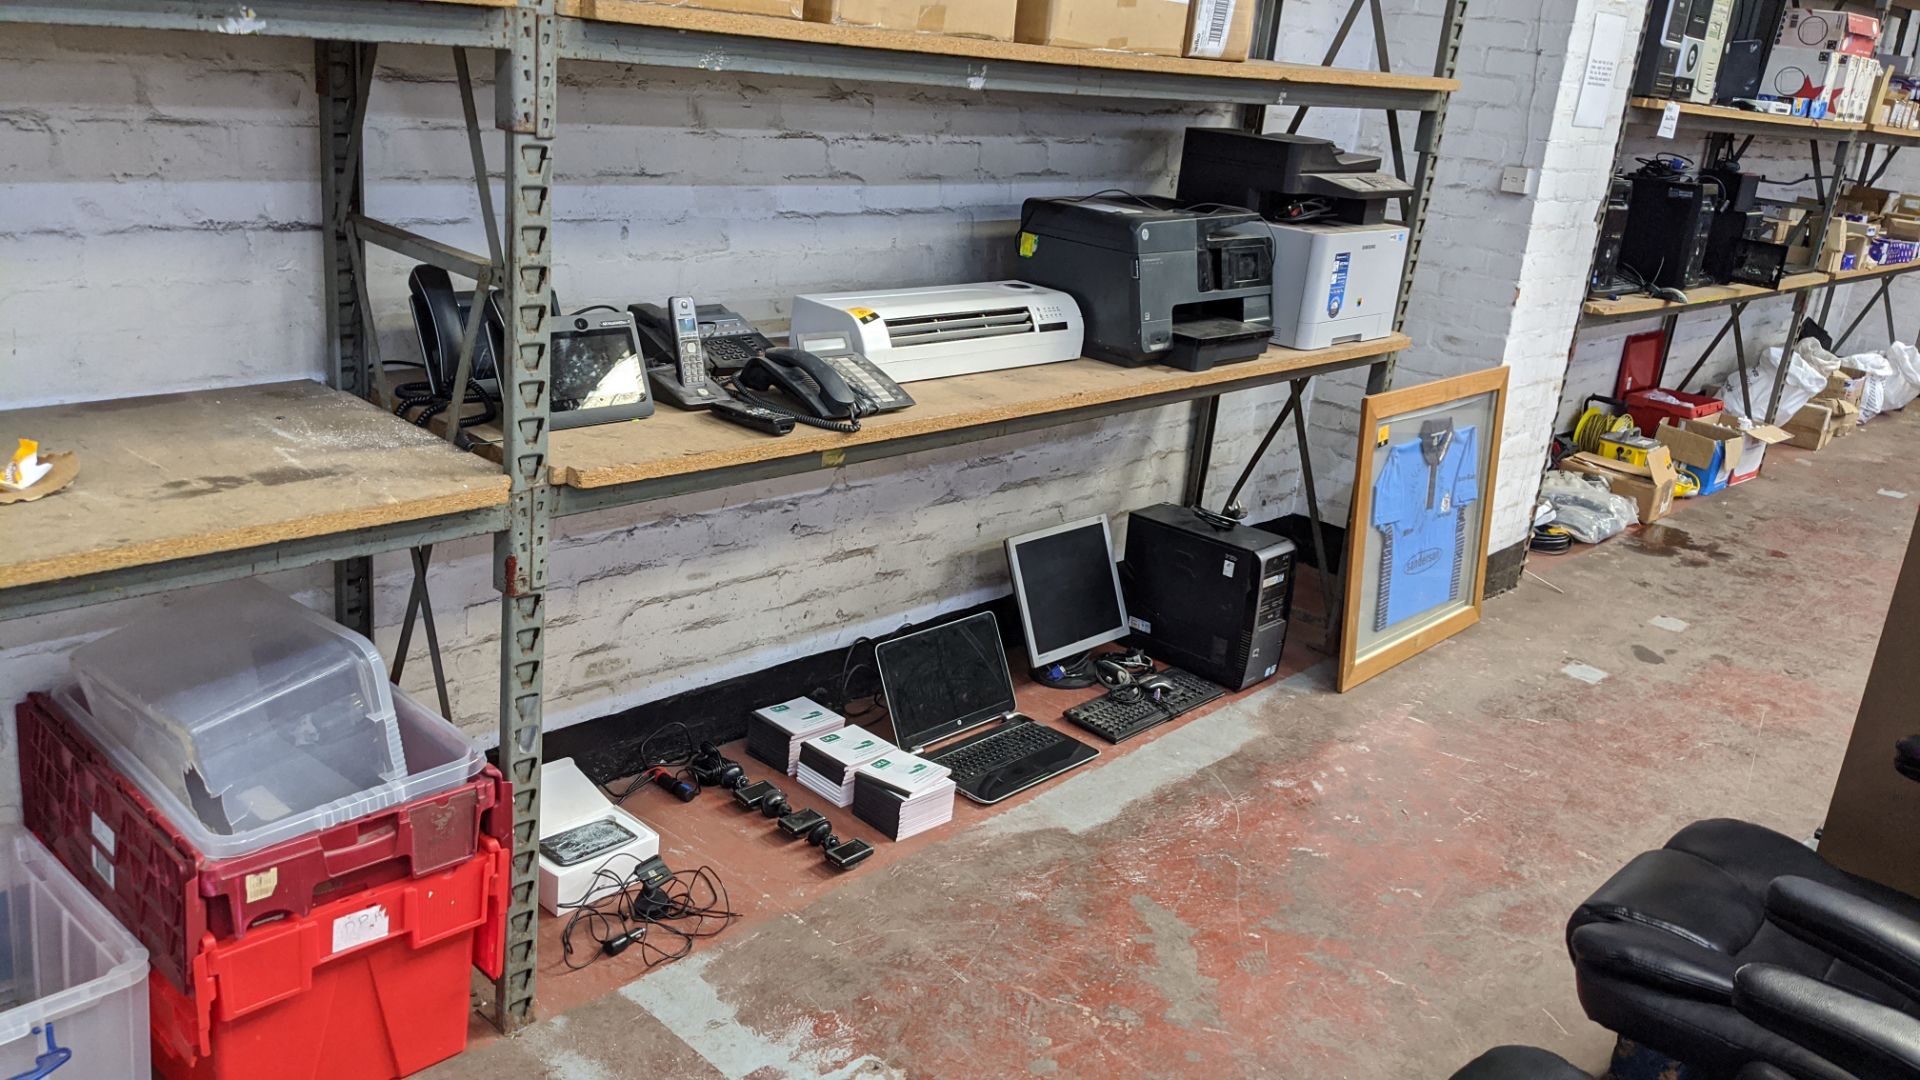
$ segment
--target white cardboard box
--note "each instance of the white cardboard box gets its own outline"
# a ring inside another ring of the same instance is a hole
[[[659,835],[607,798],[569,758],[543,763],[541,773],[539,837],[543,841],[597,820],[610,819],[633,834],[633,840],[570,866],[560,866],[541,854],[539,858],[539,889],[541,906],[551,913],[562,914],[562,903],[572,906],[588,903],[617,889],[619,882],[642,862],[660,853]],[[605,866],[616,880],[593,883],[594,875]]]

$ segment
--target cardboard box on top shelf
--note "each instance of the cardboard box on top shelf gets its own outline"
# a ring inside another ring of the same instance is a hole
[[[1019,42],[1062,47],[1133,52],[1178,57],[1185,52],[1190,7],[1186,0],[1139,0],[1129,6],[1117,6],[1114,0],[1019,0],[1015,36]]]
[[[686,8],[797,19],[802,17],[804,0],[641,0],[643,2],[665,7]]]
[[[1236,62],[1246,61],[1250,57],[1255,0],[1190,0],[1185,53],[1186,57]]]
[[[1854,184],[1844,188],[1837,197],[1835,203],[1835,215],[1854,213],[1874,217],[1882,215],[1899,197],[1899,192]]]
[[[1880,20],[1872,15],[1836,9],[1789,9],[1784,13],[1776,39],[1776,45],[1829,50],[1862,57],[1872,57],[1882,34]]]
[[[1663,420],[1655,433],[1656,439],[1670,450],[1674,463],[1695,476],[1700,481],[1700,494],[1709,495],[1724,489],[1739,466],[1739,459],[1744,446],[1744,435],[1738,430],[1700,420],[1681,420],[1677,422]]]
[[[1833,439],[1833,402],[1813,401],[1802,407],[1782,426],[1790,435],[1789,445],[1810,450],[1821,450]]]
[[[808,21],[870,28],[920,32],[1005,41],[1013,40],[1017,0],[968,0],[958,3],[916,0],[805,0],[805,16]]]
[[[1679,473],[1667,447],[1661,446],[1648,455],[1645,465],[1607,459],[1585,452],[1573,454],[1561,460],[1559,469],[1599,477],[1606,480],[1612,492],[1633,500],[1638,508],[1641,524],[1648,524],[1667,516],[1671,511]]]

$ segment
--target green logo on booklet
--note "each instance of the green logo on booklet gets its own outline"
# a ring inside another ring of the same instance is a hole
[[[823,710],[815,710],[803,716],[803,719],[811,719],[819,717],[823,715]],[[782,706],[783,710],[786,707]]]
[[[841,735],[837,733],[831,733],[820,738],[821,743],[828,743],[838,741],[841,737]]]
[[[889,760],[883,757],[874,761],[874,767],[877,769],[883,769],[888,768],[892,765]]]
[[[781,712],[788,711],[791,706],[784,704],[773,706],[767,711],[774,712]]]

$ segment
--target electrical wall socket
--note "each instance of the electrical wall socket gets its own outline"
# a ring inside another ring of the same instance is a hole
[[[1508,166],[1503,169],[1500,180],[1499,190],[1504,193],[1519,195],[1527,195],[1531,193],[1532,179],[1532,170],[1523,166]]]

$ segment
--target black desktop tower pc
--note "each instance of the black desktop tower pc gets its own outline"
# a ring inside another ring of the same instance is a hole
[[[1626,231],[1619,262],[1658,286],[1683,290],[1710,283],[1703,266],[1714,223],[1713,198],[1709,198],[1707,183],[1683,178],[1635,176]]]
[[[1134,631],[1133,640],[1152,657],[1237,691],[1273,676],[1278,669],[1291,610],[1295,555],[1292,541],[1242,524],[1223,527],[1190,508],[1164,504],[1129,513],[1122,573],[1127,612]]]
[[[1603,209],[1595,258],[1589,281],[1589,296],[1615,298],[1620,294],[1634,290],[1618,275],[1618,267],[1631,209],[1632,184],[1628,179],[1616,176],[1611,181],[1609,195]]]
[[[1634,96],[1661,98],[1684,97],[1692,91],[1693,77],[1702,43],[1689,35],[1693,22],[1693,0],[1652,0],[1632,89]]]

